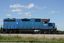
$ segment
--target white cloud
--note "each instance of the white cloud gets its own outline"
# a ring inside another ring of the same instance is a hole
[[[8,7],[10,8],[12,13],[23,14],[25,10],[31,9],[36,6],[32,3],[26,4],[27,5],[22,5],[18,3],[17,4],[13,4]],[[31,14],[30,13],[26,13],[25,16],[31,16]],[[8,16],[9,16],[9,15],[8,14]]]
[[[9,6],[10,8],[14,9],[21,8],[19,9],[24,8],[30,9],[36,6],[32,3],[30,3],[25,5],[17,4],[13,4]]]
[[[43,9],[48,8],[46,6],[42,7],[38,6],[33,3],[29,3],[24,5],[22,5],[18,3],[17,4],[13,4],[9,6],[12,12],[19,12],[30,9],[32,10]]]
[[[21,12],[23,10],[18,8],[17,9],[13,9],[10,11],[15,12]]]
[[[9,6],[11,7],[9,8],[20,8],[25,7],[23,5],[19,4],[13,4]]]
[[[33,15],[29,12],[28,12],[24,14],[26,15],[24,16],[30,17]]]
[[[22,14],[20,13],[24,10],[23,9],[24,6],[20,4],[13,4],[9,6],[11,10],[12,13]]]
[[[6,14],[6,16],[10,18],[11,16],[11,14]]]
[[[13,4],[9,6],[10,10],[11,10],[11,13],[21,14],[20,15],[23,14],[24,17],[31,17],[33,15],[30,13],[29,9],[31,9],[32,12],[34,10],[34,11],[38,9],[41,9],[41,7],[36,5],[34,3],[28,3],[29,4],[22,5],[18,3],[17,4]],[[12,15],[7,15],[8,17]],[[46,8],[46,7],[43,7],[43,8]],[[28,12],[26,12],[27,10]],[[26,13],[25,12],[26,12]]]
[[[22,10],[23,8],[26,9],[30,9],[36,6],[32,3],[30,3],[25,5],[17,4],[13,4],[9,6],[11,9],[20,9]],[[16,11],[17,11],[18,10],[16,10]]]
[[[29,3],[26,7],[29,9],[33,8],[34,7],[35,7],[34,3]]]
[[[24,18],[28,18],[32,16],[33,15],[29,12],[24,12],[26,13],[22,13],[24,14],[20,17]]]

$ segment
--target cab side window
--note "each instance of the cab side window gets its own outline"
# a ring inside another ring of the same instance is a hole
[[[30,21],[30,19],[22,19],[22,21]]]
[[[41,19],[35,19],[35,22],[41,22]]]

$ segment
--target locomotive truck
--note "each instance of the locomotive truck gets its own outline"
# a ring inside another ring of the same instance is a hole
[[[29,18],[31,19],[25,18],[19,19],[11,18],[13,19],[9,18],[7,18],[3,20],[3,26],[2,33],[37,33],[42,34],[40,33],[47,34],[51,34],[55,33],[57,29],[55,25],[55,23],[51,23],[50,20],[51,19],[47,19],[35,18]]]

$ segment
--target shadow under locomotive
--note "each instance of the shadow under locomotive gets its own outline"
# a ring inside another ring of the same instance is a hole
[[[21,34],[19,33],[26,34],[56,34],[57,32],[57,30],[55,29],[45,29],[37,30],[31,29],[33,30],[25,29],[2,29],[0,32],[0,33],[7,34],[7,33],[12,34]]]

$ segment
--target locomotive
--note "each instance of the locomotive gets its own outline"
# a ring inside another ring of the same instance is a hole
[[[19,19],[11,18],[13,19],[9,18],[7,18],[3,20],[3,26],[2,33],[37,33],[42,34],[40,33],[47,34],[51,34],[55,33],[57,29],[55,25],[55,23],[51,23],[50,20],[51,19],[47,19],[35,18],[29,18],[31,19],[25,18]]]

